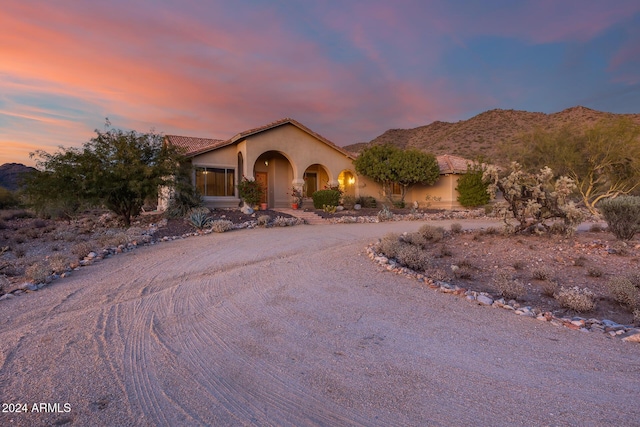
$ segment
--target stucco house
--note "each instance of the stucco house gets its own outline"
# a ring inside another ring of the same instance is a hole
[[[182,147],[193,168],[193,183],[202,195],[206,206],[213,208],[225,208],[238,207],[240,203],[236,186],[243,177],[259,181],[266,190],[263,202],[270,208],[290,207],[292,201],[291,192],[294,187],[302,192],[305,197],[310,197],[314,191],[327,187],[340,186],[346,196],[371,196],[379,200],[383,198],[381,186],[365,177],[357,175],[353,164],[356,155],[347,151],[293,119],[286,118],[275,122],[239,133],[227,140],[223,140],[167,135],[165,139],[166,143]],[[432,208],[458,208],[456,187],[457,175],[466,171],[467,160],[453,156],[437,156],[442,178],[433,186],[415,186],[407,192],[405,199],[407,203],[417,202],[423,207],[429,204]],[[161,198],[159,209],[166,209],[166,198]]]

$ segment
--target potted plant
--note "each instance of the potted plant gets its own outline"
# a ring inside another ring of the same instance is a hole
[[[243,176],[243,177],[239,184],[237,185],[239,196],[248,206],[254,207],[258,205],[263,195],[263,189],[261,185],[254,180],[250,180]]]
[[[302,191],[294,186],[291,191],[290,195],[292,196],[292,209],[297,209],[302,206],[303,200],[303,196]]]

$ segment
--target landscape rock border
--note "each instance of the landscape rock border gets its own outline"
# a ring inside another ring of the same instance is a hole
[[[496,297],[486,292],[480,292],[464,288],[444,282],[435,280],[402,265],[377,251],[380,241],[367,245],[366,252],[368,257],[386,270],[415,280],[438,292],[449,294],[464,298],[471,303],[487,307],[500,308],[510,311],[517,315],[529,317],[538,321],[548,322],[555,326],[560,326],[587,333],[602,333],[611,338],[619,338],[626,342],[640,343],[640,328],[629,325],[622,325],[607,319],[602,319],[575,317],[556,317],[550,312],[543,312],[539,309],[527,306],[522,307],[514,300],[505,301],[505,299]]]

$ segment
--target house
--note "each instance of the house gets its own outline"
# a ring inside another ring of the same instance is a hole
[[[290,207],[292,199],[291,194],[293,188],[300,189],[305,197],[310,197],[316,190],[339,186],[345,194],[356,197],[368,195],[381,200],[383,196],[381,186],[368,178],[357,175],[353,164],[356,155],[345,150],[290,117],[275,122],[239,133],[227,140],[188,137],[172,135],[165,136],[165,142],[182,148],[193,167],[193,183],[203,197],[205,204],[212,208],[227,208],[238,207],[240,203],[236,186],[243,177],[259,181],[266,190],[263,202],[270,208]],[[433,186],[415,186],[408,191],[405,201],[409,203],[416,201],[424,208],[427,204],[427,194],[432,207],[449,209],[457,207],[455,187],[458,174],[466,171],[467,160],[452,156],[438,156],[442,178]],[[161,210],[166,208],[168,198],[164,197],[158,205]]]

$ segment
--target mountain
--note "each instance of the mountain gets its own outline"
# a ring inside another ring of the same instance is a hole
[[[621,117],[628,117],[640,125],[640,114],[618,114],[596,111],[579,105],[559,112],[550,114],[513,110],[494,109],[479,114],[469,119],[453,123],[436,121],[428,125],[410,129],[390,129],[368,143],[358,143],[342,147],[356,154],[369,145],[390,143],[402,148],[417,148],[437,155],[446,154],[453,154],[472,159],[481,156],[500,164],[501,148],[510,145],[515,148],[522,143],[521,136],[537,129],[554,130],[566,125],[580,129],[588,127],[601,120],[609,120]]]
[[[25,174],[28,174],[36,170],[35,168],[26,166],[22,164],[12,163],[7,163],[0,166],[0,187],[13,191],[19,189],[22,180]]]

